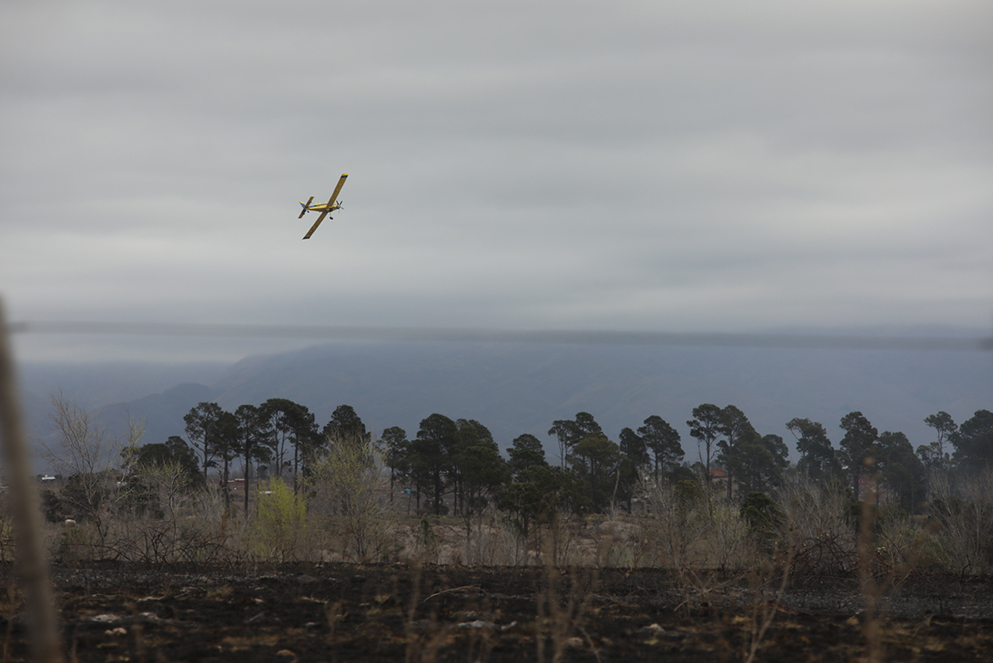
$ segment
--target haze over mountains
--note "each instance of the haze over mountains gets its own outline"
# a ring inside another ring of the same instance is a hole
[[[231,410],[244,403],[258,404],[271,397],[285,397],[309,407],[323,427],[337,405],[350,404],[375,433],[396,424],[415,437],[420,420],[435,412],[454,418],[476,419],[489,428],[503,449],[520,433],[535,433],[552,453],[552,440],[545,435],[555,419],[572,418],[579,411],[591,412],[614,441],[623,426],[637,428],[649,415],[659,415],[680,430],[688,461],[697,458],[696,444],[685,423],[701,402],[740,407],[760,432],[779,434],[793,447],[785,423],[794,417],[807,417],[825,424],[836,446],[841,436],[837,424],[846,413],[860,409],[879,430],[903,430],[915,446],[932,441],[932,431],[923,424],[924,417],[944,409],[959,423],[981,408],[993,409],[993,352],[919,352],[888,350],[778,349],[652,346],[402,342],[335,342],[273,355],[250,356],[234,364],[162,364],[24,365],[20,367],[31,431],[39,439],[51,432],[46,420],[50,393],[59,389],[92,411],[109,433],[120,432],[127,416],[145,421],[145,442],[162,442],[171,435],[185,436],[183,416],[200,401],[214,401]]]

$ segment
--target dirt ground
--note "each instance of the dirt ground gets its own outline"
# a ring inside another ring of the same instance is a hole
[[[292,564],[258,568],[140,568],[109,565],[54,569],[69,661],[93,661],[515,661],[596,661],[745,661],[756,641],[755,661],[867,661],[871,649],[865,635],[863,598],[854,579],[802,579],[774,603],[762,601],[744,578],[711,577],[681,584],[671,572],[653,570],[577,569],[554,574],[540,568],[429,567]],[[993,661],[993,578],[912,578],[890,597],[881,596],[884,616],[873,622],[879,626],[879,661]],[[23,607],[14,584],[9,582],[0,617],[4,661],[26,660]],[[764,618],[773,615],[767,631],[758,634]]]

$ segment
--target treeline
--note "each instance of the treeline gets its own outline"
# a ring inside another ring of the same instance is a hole
[[[738,407],[701,404],[685,423],[698,451],[687,460],[679,430],[657,415],[610,438],[589,412],[552,422],[546,433],[554,445],[548,457],[540,438],[527,432],[516,437],[504,454],[484,424],[435,413],[423,419],[414,435],[394,425],[375,437],[352,407],[340,405],[322,426],[305,406],[283,399],[271,399],[259,405],[242,405],[230,413],[215,403],[200,403],[185,416],[186,435],[143,445],[141,425],[131,424],[125,440],[111,440],[82,411],[66,401],[54,400],[57,445],[50,458],[65,480],[42,493],[49,521],[67,525],[53,534],[53,554],[59,559],[119,559],[150,562],[230,560],[338,559],[359,561],[432,560],[438,563],[536,563],[543,554],[557,563],[589,562],[591,551],[609,551],[599,563],[725,569],[751,563],[758,551],[789,550],[794,564],[808,572],[854,573],[868,550],[884,551],[884,564],[914,563],[963,573],[984,572],[993,567],[993,415],[982,409],[958,426],[944,411],[927,417],[936,439],[915,449],[902,432],[878,431],[860,411],[842,417],[843,438],[835,446],[821,423],[796,417],[785,424],[797,441],[799,461],[790,465],[786,444],[779,436],[759,433]],[[453,527],[461,518],[462,542],[457,550],[445,528]],[[602,542],[591,548],[577,543],[584,537]],[[416,509],[417,520],[402,517]]]
[[[623,428],[615,442],[608,437],[592,415],[581,411],[574,418],[554,421],[546,434],[557,442],[558,462],[548,462],[541,440],[526,432],[513,440],[505,459],[489,430],[480,422],[435,413],[422,420],[413,439],[401,427],[386,428],[376,440],[351,405],[340,405],[322,428],[307,407],[282,398],[272,398],[258,406],[244,405],[229,413],[215,403],[200,403],[185,416],[187,440],[175,436],[163,443],[127,446],[123,451],[125,472],[141,463],[178,462],[191,475],[217,471],[224,487],[236,463],[244,474],[244,502],[247,510],[253,467],[262,467],[262,476],[288,477],[296,491],[318,460],[336,445],[358,445],[380,454],[389,475],[391,500],[400,489],[410,494],[418,510],[469,517],[493,506],[515,518],[525,532],[532,521],[562,511],[581,514],[620,508],[630,510],[644,479],[673,484],[686,480],[723,489],[728,500],[742,502],[749,493],[774,493],[791,474],[848,490],[856,501],[863,498],[869,485],[910,514],[921,512],[934,480],[946,481],[993,466],[993,413],[981,409],[960,426],[943,410],[924,419],[935,432],[935,441],[914,448],[903,432],[878,431],[860,411],[848,413],[839,422],[845,433],[836,448],[821,423],[797,417],[785,424],[796,439],[799,461],[791,467],[787,445],[779,435],[759,434],[739,407],[700,404],[686,423],[699,448],[694,462],[686,462],[680,433],[660,416],[648,416],[639,428]]]
[[[291,477],[295,491],[299,486],[299,477],[310,473],[315,462],[332,446],[338,444],[370,445],[373,437],[351,406],[343,405],[335,410],[330,420],[321,428],[307,407],[283,398],[271,398],[258,406],[247,404],[239,406],[234,412],[225,411],[215,402],[201,402],[184,416],[186,440],[178,436],[171,437],[164,443],[126,446],[122,452],[124,474],[140,466],[176,463],[198,482],[205,483],[212,469],[217,472],[226,495],[233,464],[239,463],[244,477],[244,502],[247,510],[252,482],[252,467],[259,468],[263,479],[271,472],[276,478]]]
[[[398,427],[385,430],[382,437],[392,481],[400,480],[412,488],[419,504],[422,496],[435,514],[445,513],[449,502],[460,515],[478,509],[484,494],[495,496],[498,508],[519,518],[526,530],[528,521],[544,511],[597,512],[621,506],[629,510],[645,479],[672,484],[692,480],[707,485],[722,484],[728,500],[741,503],[749,493],[775,493],[792,473],[821,484],[847,487],[856,501],[864,497],[865,486],[871,485],[910,514],[922,510],[933,480],[954,480],[957,475],[974,474],[993,466],[993,413],[982,409],[959,427],[942,411],[924,420],[936,431],[936,441],[915,449],[902,432],[878,431],[861,412],[848,413],[839,422],[845,433],[836,449],[822,424],[798,417],[785,424],[796,438],[799,461],[791,468],[786,444],[779,435],[758,433],[743,412],[733,405],[702,404],[692,411],[693,418],[686,422],[699,450],[697,462],[686,463],[679,432],[659,416],[649,416],[638,429],[622,428],[617,441],[610,440],[592,415],[582,411],[572,419],[555,421],[547,433],[558,442],[558,466],[548,463],[540,440],[528,433],[514,439],[504,463],[488,430],[478,422],[435,414],[423,420],[413,441]]]

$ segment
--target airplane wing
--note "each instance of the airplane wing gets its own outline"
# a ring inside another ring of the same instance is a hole
[[[338,195],[342,188],[348,175],[347,172],[341,176],[325,209],[304,237],[302,239],[309,239],[332,208]]]
[[[348,175],[347,172],[341,176],[335,188],[327,205],[327,209],[331,209],[335,202],[343,186]]]
[[[309,239],[316,230],[327,214],[328,216],[329,210],[326,210],[322,212],[316,221],[309,230],[303,238],[304,240]]]

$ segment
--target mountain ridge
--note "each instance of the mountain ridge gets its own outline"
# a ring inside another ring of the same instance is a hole
[[[414,438],[420,421],[436,411],[452,418],[476,419],[490,428],[502,449],[521,433],[535,434],[553,452],[552,440],[546,434],[555,419],[573,418],[578,411],[590,411],[615,441],[622,427],[638,428],[649,415],[659,415],[679,430],[688,460],[696,459],[696,445],[685,424],[698,404],[737,405],[761,433],[778,433],[793,447],[784,423],[796,416],[823,422],[836,446],[841,434],[837,425],[843,415],[858,409],[880,430],[902,430],[915,446],[932,441],[923,418],[939,410],[949,411],[958,423],[970,417],[976,409],[993,407],[993,353],[927,352],[884,350],[792,349],[490,343],[394,342],[349,341],[318,344],[305,349],[269,355],[253,355],[225,368],[214,367],[215,380],[181,381],[169,388],[97,408],[97,419],[109,432],[120,431],[126,415],[145,420],[146,442],[162,442],[170,435],[185,435],[182,415],[202,400],[214,400],[230,411],[244,403],[258,404],[271,397],[285,397],[309,407],[322,427],[337,405],[350,404],[375,432],[398,425]]]

